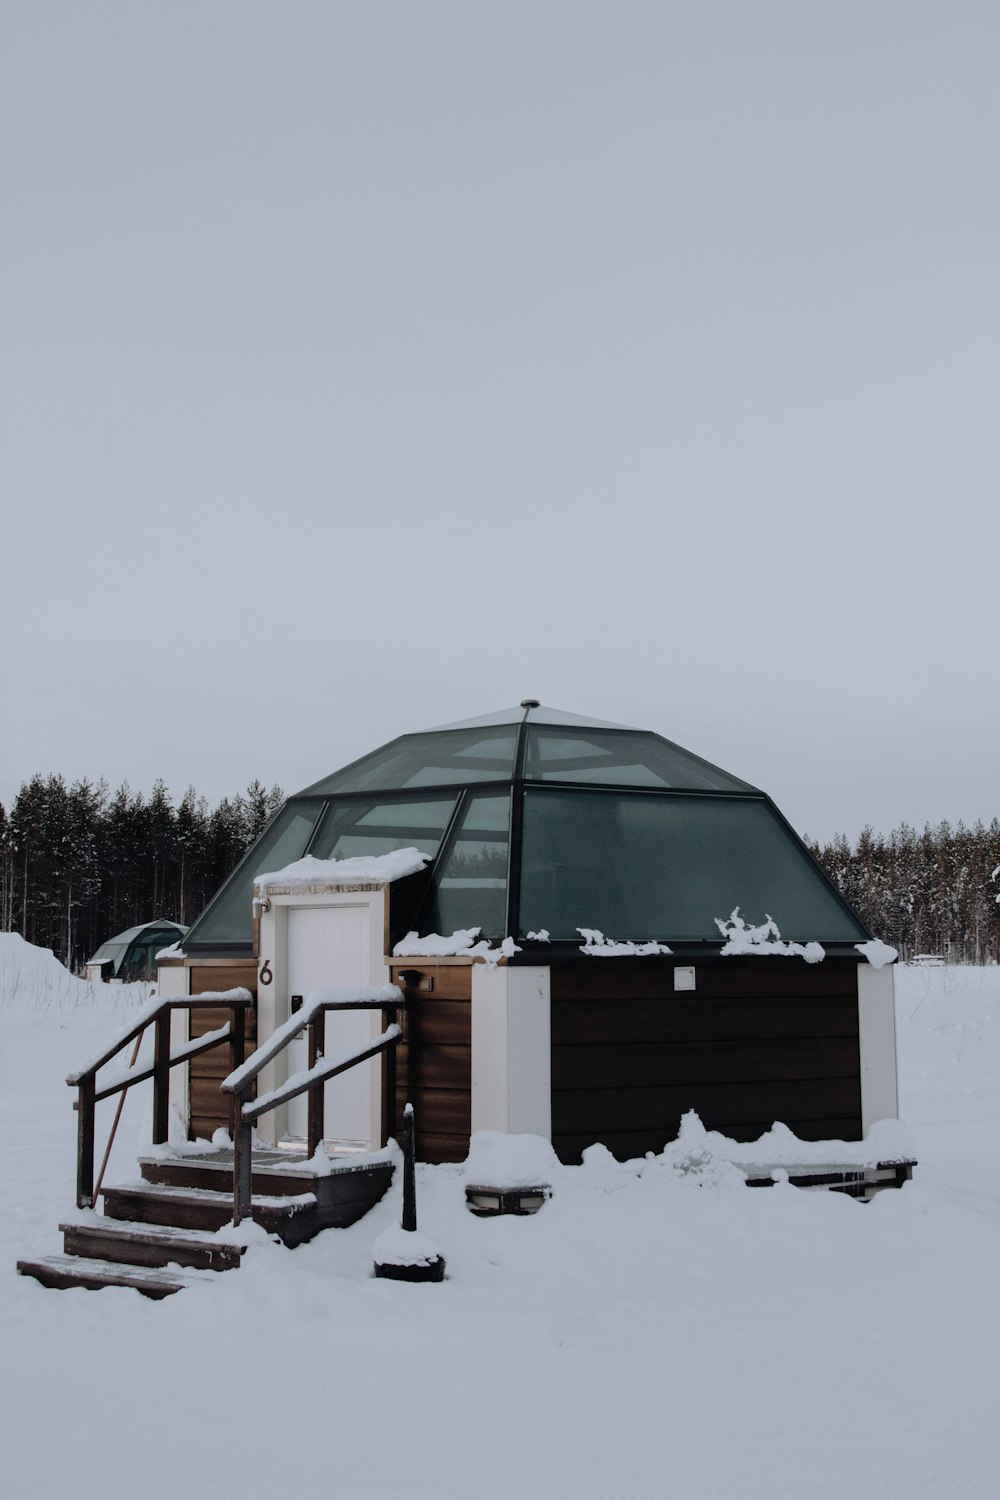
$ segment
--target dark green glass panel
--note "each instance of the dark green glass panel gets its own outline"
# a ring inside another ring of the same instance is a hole
[[[747,920],[759,924],[769,912],[786,940],[856,942],[868,936],[842,904],[804,849],[764,801],[740,797],[657,796],[528,789],[524,808],[520,932],[548,928],[553,939],[577,939],[579,927],[597,928],[614,940],[720,940],[714,918],[727,918],[738,905]]]
[[[577,729],[562,731],[541,726],[528,729],[525,768],[525,779],[707,791],[753,791],[749,785],[652,733]]]
[[[370,800],[330,803],[309,854],[321,859],[340,859],[383,854],[412,846],[434,858],[454,808],[455,797],[425,801],[374,803]]]
[[[256,875],[278,870],[300,858],[311,836],[323,804],[318,800],[288,802],[264,831],[181,942],[184,949],[250,943],[252,935],[251,922],[252,885]]]
[[[452,784],[463,785],[482,781],[511,779],[516,741],[516,725],[502,728],[435,732],[406,736],[308,788],[305,795],[394,790]]]
[[[510,797],[508,793],[501,796],[476,796],[469,799],[459,828],[447,851],[437,876],[433,903],[422,926],[425,932],[437,932],[446,936],[460,929],[479,927],[484,937],[499,938],[505,935],[507,878],[509,845]]]

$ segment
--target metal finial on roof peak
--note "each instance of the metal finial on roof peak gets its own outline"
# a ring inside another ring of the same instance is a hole
[[[540,700],[529,698],[520,701],[521,708],[530,709],[540,707]]]

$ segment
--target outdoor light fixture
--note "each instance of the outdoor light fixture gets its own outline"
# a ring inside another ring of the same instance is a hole
[[[405,969],[397,972],[397,979],[405,988],[417,989],[428,992],[434,990],[434,981],[432,976],[415,969]]]
[[[478,1217],[509,1215],[523,1216],[536,1213],[551,1196],[551,1187],[547,1184],[500,1189],[484,1185],[468,1184],[466,1188],[466,1203],[470,1211]]]
[[[271,902],[268,896],[254,896],[252,899],[252,915],[254,919],[258,919],[263,913],[268,913],[271,909]]]

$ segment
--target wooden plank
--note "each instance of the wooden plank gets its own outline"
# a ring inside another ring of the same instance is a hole
[[[568,1047],[553,1050],[552,1081],[553,1090],[619,1088],[643,1089],[656,1086],[740,1082],[745,1083],[858,1076],[860,1064],[857,1037],[718,1042],[684,1042]]]
[[[472,965],[451,966],[438,964],[428,959],[395,960],[390,964],[391,982],[399,984],[407,998],[432,1003],[438,1000],[471,1000],[471,985]],[[431,976],[434,982],[433,991],[422,991],[417,988],[409,989],[401,984],[398,977],[400,972],[411,970]]]
[[[197,1116],[203,1119],[218,1119],[218,1123],[213,1128],[228,1127],[229,1115],[229,1097],[222,1094],[217,1079],[196,1077],[190,1078],[190,1112],[192,1117]]]
[[[786,997],[832,995],[857,996],[857,965],[849,960],[828,959],[818,965],[806,965],[803,959],[793,958],[735,958],[694,961],[697,995],[704,999],[729,998]],[[593,958],[553,964],[550,973],[552,1002],[570,999],[653,999],[674,996],[673,959],[665,958],[642,960]]]
[[[195,995],[215,991],[223,991],[239,987],[247,988],[253,997],[257,995],[257,969],[255,961],[251,960],[235,960],[226,964],[193,964],[190,968],[189,993]]]
[[[807,1120],[811,1118],[860,1117],[860,1086],[858,1078],[830,1078],[824,1079],[757,1082],[695,1083],[646,1088],[552,1090],[552,1134],[591,1132],[593,1140],[603,1140],[607,1133],[669,1126],[688,1110],[695,1109],[708,1128],[715,1128],[715,1122],[734,1119]]]
[[[232,1019],[232,1013],[228,1008],[220,1006],[211,1006],[189,1012],[189,1034],[192,1039],[218,1029]],[[246,1033],[248,1038],[252,1035],[256,1040],[256,1009],[251,1007],[244,1012],[246,1023]]]
[[[469,1149],[469,1133],[453,1134],[419,1131],[418,1136],[417,1156],[420,1161],[433,1164],[444,1163],[461,1163],[467,1158]]]
[[[434,1134],[464,1135],[468,1139],[471,1129],[471,1097],[467,1091],[425,1089],[421,1095],[417,1121],[418,1141],[422,1130]],[[397,1093],[397,1139],[402,1139],[402,1111],[408,1100],[405,1090],[399,1089]]]
[[[397,1092],[406,1089],[420,1093],[427,1088],[461,1090],[471,1095],[471,1050],[466,1047],[442,1046],[425,1046],[413,1047],[400,1045],[397,1058]]]
[[[709,1000],[672,996],[658,999],[603,999],[565,1000],[551,1006],[551,1028],[553,1048],[572,1045],[706,1040],[827,1036],[858,1037],[857,997],[812,997],[796,1001],[784,999]]]
[[[409,1002],[406,1015],[405,1029],[406,1041],[424,1043],[450,1043],[471,1046],[471,1006],[467,1001],[437,1000],[432,997],[428,999],[416,992],[410,992],[414,996]]]

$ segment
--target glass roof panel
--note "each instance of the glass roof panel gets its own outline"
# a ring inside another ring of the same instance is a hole
[[[640,731],[590,730],[583,732],[578,729],[562,731],[556,728],[528,727],[524,776],[526,780],[581,782],[590,784],[647,786],[668,789],[748,792],[754,788],[655,734]]]
[[[250,944],[252,936],[251,900],[255,875],[279,869],[302,857],[323,806],[322,800],[289,801],[267,827],[183,939],[183,949],[221,945]]]
[[[526,791],[522,842],[521,932],[546,928],[556,940],[578,939],[580,927],[596,928],[615,940],[721,940],[714,918],[727,918],[738,905],[746,919],[758,924],[770,913],[786,940],[845,942],[861,941],[868,935],[839,900],[807,853],[765,800],[740,797],[661,796],[532,788]]]
[[[304,796],[400,789],[452,784],[464,784],[512,778],[518,726],[510,725],[490,730],[481,728],[407,735],[308,788]]]
[[[437,876],[433,903],[422,926],[427,931],[448,935],[460,929],[479,927],[484,937],[499,938],[505,935],[510,809],[510,792],[498,796],[470,796],[459,827],[447,851]]]
[[[454,808],[455,798],[375,804],[371,800],[329,803],[325,817],[309,850],[310,855],[322,859],[342,859],[370,855],[381,855],[412,846],[434,858]]]

